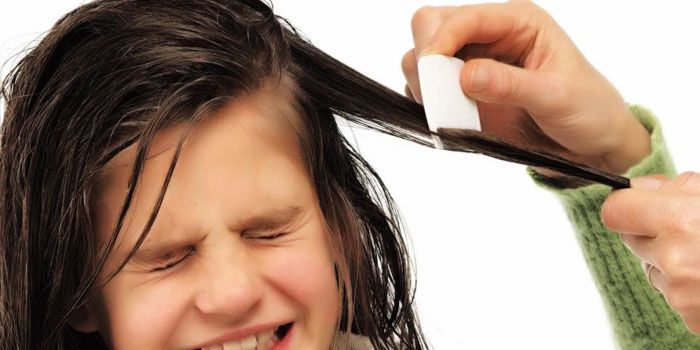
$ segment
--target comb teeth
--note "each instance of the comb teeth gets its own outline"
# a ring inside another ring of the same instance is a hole
[[[463,93],[460,82],[460,73],[464,63],[461,59],[442,55],[427,55],[418,59],[417,66],[423,104],[429,128],[431,132],[437,133],[439,128],[481,130],[479,115],[476,103]],[[444,149],[444,145],[437,134],[432,136],[436,149]]]

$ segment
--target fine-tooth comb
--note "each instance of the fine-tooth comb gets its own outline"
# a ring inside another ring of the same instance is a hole
[[[590,181],[610,186],[615,189],[630,188],[630,182],[628,178],[576,162],[563,156],[516,145],[489,134],[481,132],[479,115],[476,103],[463,93],[460,83],[460,72],[465,62],[458,58],[441,55],[426,55],[419,59],[417,65],[422,98],[428,125],[436,149],[477,152],[502,160],[532,166],[550,169],[576,179]],[[469,140],[469,151],[463,143],[458,140]]]

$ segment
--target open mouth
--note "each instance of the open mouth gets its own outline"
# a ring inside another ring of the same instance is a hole
[[[282,340],[287,335],[293,324],[292,322],[285,324],[278,327],[274,332],[274,333],[278,340]]]
[[[270,350],[277,349],[277,345],[283,343],[286,339],[294,323],[292,322],[278,326],[277,328],[266,331],[260,332],[242,339],[225,342],[224,343],[205,347],[197,350]]]

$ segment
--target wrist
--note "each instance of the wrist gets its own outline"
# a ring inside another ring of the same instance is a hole
[[[651,151],[651,136],[646,128],[630,109],[625,106],[624,111],[618,114],[613,114],[620,117],[611,119],[608,123],[608,129],[609,131],[595,138],[598,151],[590,155],[573,154],[573,158],[584,164],[619,175],[624,173],[649,155]]]
[[[620,134],[619,141],[614,149],[604,155],[600,162],[600,168],[618,174],[623,174],[630,168],[649,155],[651,151],[651,138],[647,129],[630,113],[630,118],[627,119],[627,123]]]
[[[581,163],[616,174],[623,174],[633,166],[637,164],[650,154],[651,150],[651,137],[649,133],[642,123],[637,119],[631,111],[627,110],[628,114],[619,128],[620,131],[616,132],[615,143],[611,146],[607,147],[608,151],[601,155],[592,157],[578,156],[570,154],[571,157]],[[568,176],[549,169],[537,167],[531,167],[535,172],[552,181],[557,181],[560,187],[572,188],[584,185],[579,179],[573,179]]]

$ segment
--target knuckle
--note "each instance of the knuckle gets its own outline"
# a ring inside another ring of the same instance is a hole
[[[700,189],[700,174],[692,171],[686,171],[679,175],[673,180],[676,186],[682,189],[692,190],[696,190]]]
[[[506,88],[506,98],[510,100],[514,100],[519,98],[522,94],[522,85],[519,76],[510,70],[507,70],[508,73],[506,74],[507,78]]]
[[[486,23],[485,22],[484,14],[476,9],[475,9],[474,5],[464,5],[460,7],[459,6],[458,10],[463,19],[465,24],[469,24],[469,27],[477,28],[477,32],[483,29]],[[452,30],[461,30],[461,28],[456,28],[456,27]]]
[[[664,274],[669,285],[669,288],[673,288],[683,286],[687,282],[693,278],[694,274],[693,269],[685,264],[684,258],[683,261],[676,264],[673,269],[665,270]]]
[[[552,19],[548,12],[541,7],[535,2],[530,0],[515,0],[521,12],[524,12],[528,14],[530,18],[536,17],[541,18],[547,18]]]
[[[513,6],[518,9],[518,11],[522,13],[523,12],[527,14],[531,15],[540,10],[540,6],[539,8],[533,1],[529,0],[509,0],[508,4]]]
[[[507,4],[512,5],[522,9],[523,8],[533,7],[533,2],[529,0],[511,0],[507,2],[509,3]]]
[[[411,19],[411,28],[415,31],[417,31],[424,27],[428,24],[440,20],[440,13],[438,8],[433,6],[426,5],[421,7],[417,10],[416,10]]]
[[[601,210],[601,220],[604,226],[614,231],[617,227],[617,219],[619,203],[619,193],[612,193],[608,198],[603,204]]]
[[[490,94],[504,100],[512,100],[516,99],[520,96],[521,92],[520,81],[517,75],[509,70],[505,70],[498,73],[498,78],[495,79],[495,84],[491,84],[487,89],[491,89]]]
[[[656,264],[658,268],[662,271],[668,276],[679,276],[681,275],[684,262],[684,255],[676,249],[667,249],[658,254],[656,260]]]

